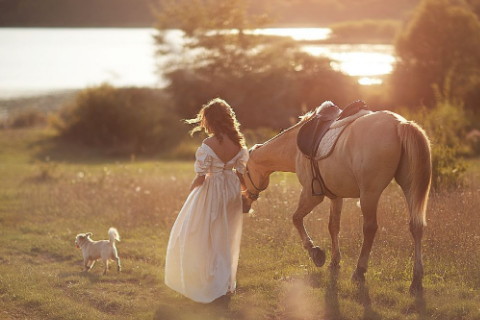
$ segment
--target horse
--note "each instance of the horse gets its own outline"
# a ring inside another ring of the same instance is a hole
[[[390,111],[375,111],[360,117],[348,125],[341,134],[331,154],[317,163],[326,187],[336,197],[330,197],[331,202],[328,228],[331,239],[331,254],[330,268],[339,269],[341,257],[338,239],[343,198],[359,198],[363,219],[363,244],[352,279],[355,283],[364,284],[367,270],[369,257],[377,229],[377,208],[379,199],[383,191],[393,179],[399,184],[407,201],[409,215],[409,227],[414,243],[414,261],[412,282],[410,286],[410,293],[414,294],[422,292],[423,267],[421,245],[423,230],[426,224],[426,211],[431,181],[431,153],[429,140],[425,132],[418,124]],[[301,120],[264,143],[255,145],[250,151],[250,155],[243,177],[246,185],[244,210],[248,211],[253,203],[268,186],[270,174],[276,171],[296,173],[302,188],[297,208],[293,215],[293,223],[299,233],[303,245],[317,267],[323,266],[326,259],[325,251],[314,245],[304,226],[303,219],[316,206],[324,200],[325,195],[313,195],[311,162],[299,150],[296,143],[299,130],[312,114],[304,116]]]

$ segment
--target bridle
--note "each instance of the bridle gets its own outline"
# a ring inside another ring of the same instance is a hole
[[[257,187],[253,180],[251,176],[248,167],[248,163],[245,170],[245,174],[248,178],[251,184],[257,192],[258,193],[254,193],[248,190],[248,188],[247,187],[247,192],[248,198],[254,201],[258,199],[259,197],[260,192],[261,192],[267,189],[268,185],[266,187],[262,188]],[[303,121],[300,121],[300,122],[288,128],[283,130],[278,134],[268,140],[259,146],[257,149],[267,144],[273,140],[297,127]],[[250,153],[251,153],[256,150],[255,148],[255,150],[251,150]]]
[[[254,193],[247,189],[247,191],[246,189],[249,198],[254,201],[258,199],[259,197],[260,192],[264,191],[268,187],[261,188],[257,187],[255,183],[254,183],[247,165],[246,166],[245,173],[249,180],[251,184],[257,192],[258,193]]]

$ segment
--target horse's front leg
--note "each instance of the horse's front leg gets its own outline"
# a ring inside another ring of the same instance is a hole
[[[315,247],[305,228],[303,220],[305,216],[311,212],[314,207],[323,201],[324,196],[318,196],[314,197],[308,194],[304,188],[302,191],[297,209],[293,215],[293,223],[297,229],[300,235],[302,242],[303,246],[308,252],[317,267],[320,267],[324,265],[326,257],[325,252],[318,247]]]
[[[330,265],[331,268],[338,268],[340,263],[341,257],[339,246],[339,239],[338,239],[340,228],[340,224],[341,212],[343,204],[343,198],[336,198],[338,199],[331,200],[330,211],[329,223],[328,227],[331,238],[332,246],[332,255]]]

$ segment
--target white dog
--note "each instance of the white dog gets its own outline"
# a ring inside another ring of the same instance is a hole
[[[101,259],[104,263],[105,267],[103,275],[107,274],[109,259],[116,260],[117,266],[117,270],[121,272],[121,264],[115,244],[116,241],[120,241],[120,236],[118,232],[115,228],[112,227],[108,230],[109,240],[94,241],[90,238],[93,234],[91,232],[78,234],[75,240],[75,244],[77,248],[81,247],[84,261],[85,271],[89,271],[97,260]]]

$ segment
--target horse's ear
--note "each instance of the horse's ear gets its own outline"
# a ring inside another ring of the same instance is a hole
[[[93,236],[93,233],[89,232],[87,232],[86,235],[88,237]]]

